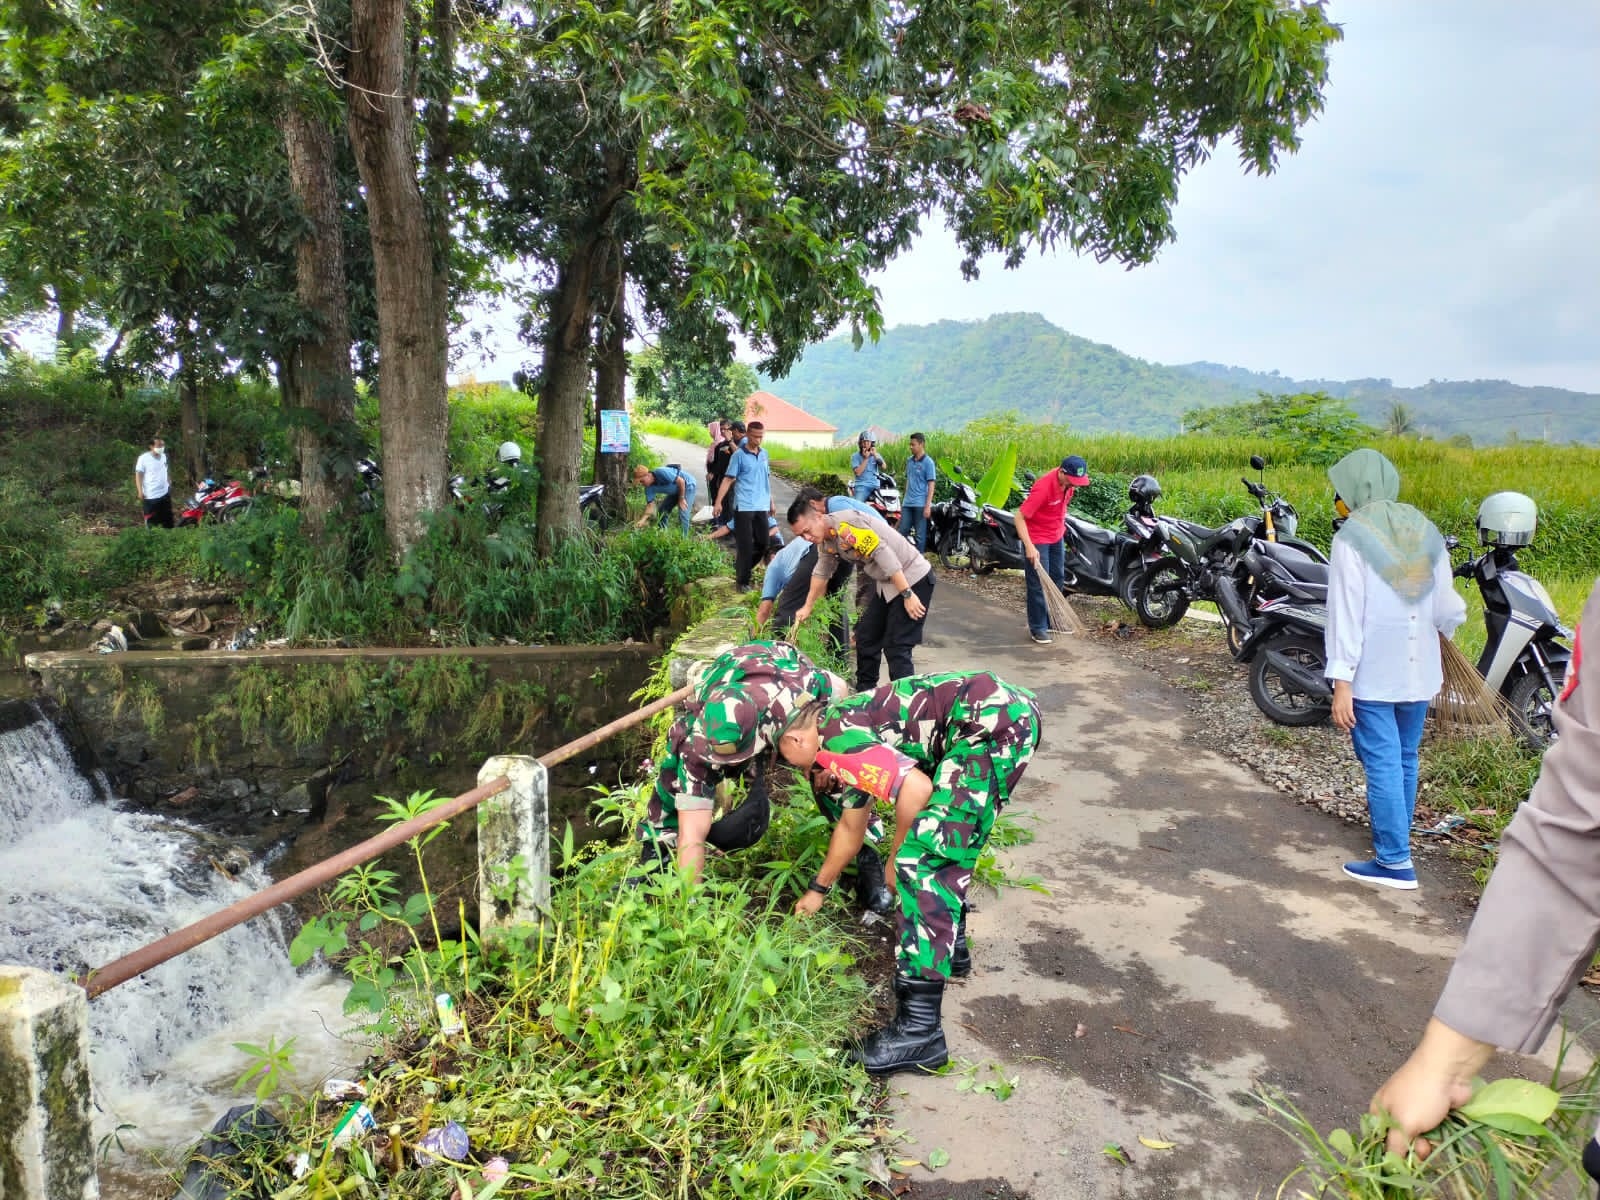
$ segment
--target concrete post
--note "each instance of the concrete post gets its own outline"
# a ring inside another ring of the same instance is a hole
[[[95,1169],[88,1053],[87,999],[83,989],[46,972],[27,967],[0,965],[0,1196],[16,1200],[93,1200],[99,1195]]]
[[[548,774],[543,764],[533,757],[499,756],[487,760],[478,775],[480,785],[502,775],[511,781],[511,787],[479,804],[478,811],[479,899],[479,932],[485,939],[521,926],[539,924],[550,897],[549,809]]]

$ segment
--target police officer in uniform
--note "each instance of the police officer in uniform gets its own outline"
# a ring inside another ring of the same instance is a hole
[[[845,786],[825,862],[794,909],[799,915],[817,911],[842,871],[863,844],[874,798],[894,803],[895,825],[889,867],[897,899],[896,1016],[853,1049],[870,1074],[885,1075],[908,1069],[936,1070],[949,1061],[940,1012],[945,981],[972,971],[965,936],[967,886],[997,817],[1010,799],[1040,739],[1041,717],[1034,694],[985,672],[909,676],[867,693],[804,704],[780,736],[779,754],[796,768],[829,776]]]

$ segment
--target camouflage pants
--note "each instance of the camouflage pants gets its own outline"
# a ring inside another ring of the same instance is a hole
[[[927,806],[916,818],[894,861],[898,901],[896,962],[899,974],[930,979],[948,977],[958,923],[972,875],[998,814],[1009,801],[1041,737],[1038,703],[1029,698],[1024,713],[1009,717],[988,737],[955,742],[932,770],[933,793]]]

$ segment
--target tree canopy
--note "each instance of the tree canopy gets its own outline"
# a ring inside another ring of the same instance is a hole
[[[909,246],[926,220],[943,219],[964,251],[967,274],[991,251],[1013,266],[1032,252],[1059,246],[1132,265],[1149,261],[1173,235],[1172,210],[1183,174],[1228,141],[1247,171],[1270,172],[1320,107],[1336,30],[1314,0],[1140,0],[1139,4],[1009,0],[793,4],[792,0],[587,0],[488,5],[451,0],[362,0],[313,6],[170,5],[142,0],[87,7],[0,0],[0,278],[10,305],[91,303],[163,317],[139,321],[156,354],[204,353],[234,369],[271,360],[281,375],[307,339],[327,339],[340,320],[305,274],[318,195],[291,173],[293,137],[270,102],[236,130],[205,121],[206,91],[241,48],[271,34],[283,78],[305,82],[294,101],[354,145],[368,226],[389,538],[402,553],[443,493],[442,420],[450,311],[467,290],[520,283],[527,303],[523,335],[539,349],[539,537],[545,551],[578,525],[572,497],[591,395],[604,406],[621,400],[628,336],[648,329],[684,348],[683,369],[720,370],[735,334],[781,375],[808,345],[844,325],[858,342],[881,331],[872,273]],[[342,350],[325,345],[317,358],[326,377]]]

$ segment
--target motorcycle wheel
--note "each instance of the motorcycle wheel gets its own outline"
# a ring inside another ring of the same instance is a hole
[[[217,515],[218,523],[230,523],[236,520],[249,511],[251,504],[247,501],[242,503],[226,506]]]
[[[1319,675],[1325,665],[1325,649],[1321,640],[1298,635],[1290,635],[1275,639],[1259,648],[1251,664],[1249,686],[1252,697],[1258,708],[1275,723],[1287,726],[1308,726],[1327,720],[1332,710],[1328,701],[1311,697],[1288,683],[1270,663],[1268,652],[1274,651],[1292,658]]]
[[[581,514],[585,531],[590,534],[597,537],[601,535],[606,531],[607,525],[606,515],[602,504],[596,503],[584,507]]]
[[[951,533],[941,539],[936,551],[942,565],[949,570],[966,570],[972,567],[972,546],[969,538]]]
[[[1530,671],[1522,675],[1505,693],[1513,728],[1518,737],[1534,752],[1543,752],[1555,739],[1552,717],[1555,697],[1540,674]],[[1557,678],[1556,688],[1563,686],[1563,678]]]
[[[1142,571],[1136,570],[1127,570],[1117,579],[1116,590],[1118,598],[1129,610],[1137,610],[1137,601],[1140,593],[1142,580]]]
[[[1184,591],[1185,571],[1176,559],[1164,558],[1151,565],[1138,580],[1134,609],[1141,623],[1150,629],[1169,628],[1184,616],[1191,602]]]
[[[1237,624],[1224,619],[1228,647],[1231,655],[1237,660],[1246,636],[1246,630]]]

